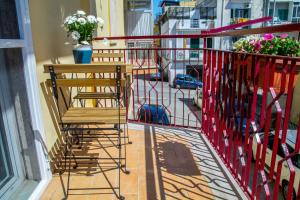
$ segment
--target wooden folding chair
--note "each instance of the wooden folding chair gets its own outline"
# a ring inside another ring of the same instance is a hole
[[[123,167],[125,173],[130,173],[126,168],[126,144],[125,139],[128,135],[126,137],[127,130],[124,130],[124,136],[121,135],[121,124],[126,124],[127,120],[125,103],[121,107],[121,93],[126,94],[125,85],[126,85],[125,74],[131,72],[131,66],[123,63],[99,63],[95,64],[50,64],[44,65],[44,72],[49,73],[51,78],[46,81],[46,84],[53,89],[52,90],[56,103],[57,109],[59,113],[60,122],[65,138],[65,171],[67,165],[66,160],[69,160],[68,168],[67,191],[67,197],[69,194],[69,190],[78,190],[78,188],[70,188],[70,177],[71,159],[74,159],[75,164],[72,168],[77,168],[77,160],[82,158],[75,156],[72,149],[74,142],[81,140],[81,145],[85,136],[90,138],[105,136],[103,134],[84,135],[84,131],[113,130],[117,130],[117,134],[105,134],[106,137],[117,138],[117,147],[119,151],[117,158],[111,158],[118,160],[117,165],[119,176],[118,186],[111,188],[115,193],[119,199],[125,199],[121,196],[120,185],[120,174]],[[74,100],[79,99],[98,99],[101,98],[112,98],[116,100],[116,107],[85,107],[80,104],[76,107],[74,104]],[[94,87],[96,88],[103,87],[115,87],[115,92],[111,93],[91,92],[86,91],[82,93],[78,88]],[[98,73],[110,73],[115,74],[114,78],[92,77],[87,77],[86,74],[96,74]],[[124,149],[125,155],[123,159],[122,155],[122,138],[124,138]],[[59,102],[62,100],[68,109],[62,109]],[[65,96],[64,88],[68,88],[68,97]],[[104,125],[114,125],[113,127],[103,126]],[[122,160],[125,160],[125,164],[122,166]],[[92,188],[95,189],[108,189],[106,188]],[[71,88],[77,88],[75,91]],[[118,190],[118,194],[114,191]]]
[[[92,57],[93,64],[94,63],[98,63],[98,62],[102,63],[107,62],[111,63],[112,62],[119,62],[124,63],[124,54],[120,52],[93,52]]]

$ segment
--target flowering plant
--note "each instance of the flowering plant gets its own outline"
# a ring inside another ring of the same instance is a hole
[[[76,13],[70,16],[66,17],[63,24],[68,33],[68,36],[71,36],[72,40],[78,44],[89,45],[92,41],[94,37],[93,32],[97,29],[98,25],[102,28],[104,24],[104,20],[100,18],[96,18],[95,16],[91,15],[87,16],[85,12],[80,10],[79,9]]]
[[[279,36],[275,36],[272,34],[266,34],[262,37],[259,37],[249,36],[245,38],[242,38],[233,44],[233,48],[235,51],[242,52],[253,53],[268,54],[272,55],[293,56],[300,56],[300,42],[289,37],[288,36],[287,34],[283,34]]]

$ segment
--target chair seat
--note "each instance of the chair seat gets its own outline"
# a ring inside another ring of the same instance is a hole
[[[119,109],[117,108],[69,108],[64,114],[62,117],[62,123],[67,124],[118,124],[119,122]],[[121,107],[120,112],[120,123],[125,125],[126,121],[126,109]]]
[[[73,98],[76,99],[116,99],[117,97],[116,93],[105,93],[101,92],[103,93],[97,92],[80,92]]]

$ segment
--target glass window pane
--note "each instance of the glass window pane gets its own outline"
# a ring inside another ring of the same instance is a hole
[[[278,16],[280,20],[287,20],[288,18],[288,10],[286,9],[278,9]]]
[[[13,177],[13,173],[12,164],[8,150],[8,145],[4,128],[4,124],[3,120],[1,106],[0,109],[0,190],[4,187],[7,182]]]
[[[20,37],[18,24],[17,13],[15,2],[15,0],[0,0],[0,39],[19,39]]]

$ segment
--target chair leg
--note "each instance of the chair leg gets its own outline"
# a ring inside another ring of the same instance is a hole
[[[119,194],[118,196],[120,200],[124,200],[125,198],[125,197],[121,195],[121,178],[122,162],[121,158],[122,156],[122,148],[121,133],[120,124],[118,124],[118,148],[119,152],[118,161],[118,182],[119,190]]]
[[[127,134],[126,135],[128,144],[132,144],[132,141],[130,141],[128,128],[128,124],[125,124],[124,127],[124,131],[125,129],[125,125],[126,127],[126,132]]]
[[[69,194],[70,179],[70,173],[71,159],[71,150],[72,146],[70,146],[68,152],[69,155],[68,156],[69,161],[68,164],[69,162],[68,167],[68,171],[67,186],[67,198]],[[67,147],[69,144],[69,137],[67,134]]]
[[[64,153],[63,151],[64,164],[60,164],[60,167],[64,166],[63,167],[65,168],[61,169],[60,169],[59,173],[60,175],[64,173],[66,171],[67,165],[67,157],[68,149],[67,144],[68,146],[67,139],[68,135],[67,137],[67,131],[63,131],[64,141]]]
[[[123,136],[124,142],[124,163],[125,161],[124,166],[124,173],[126,174],[130,174],[130,172],[127,168],[127,151],[126,144],[127,146],[126,141],[126,134],[127,130],[125,128],[125,124],[124,126],[124,132]]]

